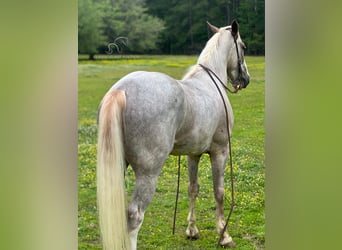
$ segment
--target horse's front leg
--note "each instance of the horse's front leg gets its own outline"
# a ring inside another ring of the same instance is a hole
[[[188,222],[188,226],[186,230],[186,234],[189,240],[190,239],[198,239],[199,237],[199,232],[197,227],[196,226],[195,205],[196,199],[198,195],[199,190],[198,177],[198,164],[200,157],[201,156],[188,156],[188,166],[189,180],[188,193],[190,204],[189,208],[189,212],[187,220]]]
[[[228,149],[224,150],[220,150],[217,152],[211,152],[210,156],[211,160],[212,168],[213,184],[214,192],[216,203],[216,219],[217,231],[220,236],[223,229],[225,225],[224,208],[223,204],[224,200],[224,176],[225,164],[227,159]],[[233,242],[232,237],[229,236],[228,232],[224,232],[223,237],[220,242],[220,245],[226,247],[235,247],[235,243]]]

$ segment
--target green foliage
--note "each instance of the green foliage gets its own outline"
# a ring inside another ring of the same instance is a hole
[[[243,39],[247,46],[247,54],[265,54],[264,42],[265,38],[264,25],[265,21],[264,10],[265,6],[264,5],[264,1],[248,0],[240,1],[240,4],[237,13],[241,29],[240,32]]]
[[[165,21],[165,29],[162,33],[159,45],[164,53],[190,53],[199,52],[203,47],[207,40],[211,35],[205,21],[209,21],[218,27],[222,27],[231,24],[232,20],[236,19],[241,25],[241,35],[247,44],[248,54],[264,54],[264,15],[265,9],[264,4],[264,0],[213,0],[209,1],[205,0],[170,1],[162,0],[147,0],[147,4],[149,12]]]
[[[140,0],[135,0],[129,1],[123,0],[109,1],[104,1],[104,9],[105,15],[104,22],[106,25],[104,31],[109,43],[118,37],[127,37],[128,41],[128,46],[121,47],[127,52],[147,52],[156,48],[156,41],[157,41],[159,32],[164,28],[163,23],[161,20],[146,13],[147,10],[144,5],[144,1]]]
[[[174,54],[190,54],[199,52],[211,35],[206,24],[206,20],[220,27],[228,25],[236,18],[242,27],[240,32],[247,45],[247,54],[264,54],[264,33],[265,11],[264,0],[214,0],[210,1],[204,0],[171,1],[167,0],[79,0],[79,49],[81,53],[105,53],[108,49],[108,44],[113,43],[116,38],[125,36],[128,40],[127,46],[122,45],[120,53],[147,53],[152,52]]]
[[[127,46],[121,44],[120,49],[125,52],[136,53],[147,52],[155,49],[159,33],[164,27],[161,20],[146,13],[147,10],[143,0],[132,0],[128,1],[124,0],[79,0],[79,51],[82,53],[92,53],[96,52],[103,53],[108,50],[108,44],[113,43],[116,38],[121,37],[127,38],[128,42]]]
[[[101,31],[103,24],[102,20],[103,16],[102,8],[100,4],[91,0],[79,0],[78,3],[78,49],[80,53],[87,53],[89,54],[96,53],[99,46],[103,44],[104,40],[104,37]]]
[[[237,94],[229,96],[234,111],[235,121],[232,137],[233,166],[235,183],[235,197],[236,205],[229,226],[229,231],[237,244],[237,249],[249,250],[254,249],[263,249],[265,242],[265,192],[264,133],[264,70],[265,62],[264,57],[246,57],[247,62],[251,76],[251,83],[247,88]],[[102,97],[112,84],[127,73],[137,70],[144,70],[164,72],[178,79],[182,77],[188,67],[196,62],[197,57],[191,56],[139,56],[132,58],[112,60],[82,61],[79,65],[79,210],[79,249],[101,249],[96,210],[96,135],[97,131],[96,122],[96,114],[98,105]],[[187,192],[188,176],[185,157],[181,157],[181,176],[179,200],[175,235],[172,235],[172,226],[177,177],[177,157],[171,156],[166,161],[159,179],[155,195],[146,212],[143,226],[140,231],[138,242],[140,249],[216,249],[217,237],[215,221],[215,204],[213,194],[210,161],[206,154],[201,158],[199,171],[200,191],[196,206],[197,225],[200,231],[200,239],[193,241],[186,240],[185,232],[187,224],[188,204]],[[225,186],[226,193],[225,200],[226,216],[230,205],[230,192],[229,167],[226,171]],[[132,194],[134,186],[134,175],[130,167],[125,179],[128,197]]]

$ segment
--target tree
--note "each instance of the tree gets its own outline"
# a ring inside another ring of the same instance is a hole
[[[127,48],[121,47],[129,52],[134,53],[145,53],[157,50],[158,35],[164,28],[163,22],[159,19],[148,14],[144,0],[79,0],[78,33],[79,53],[89,53],[92,59],[95,53],[103,53],[108,50],[108,45],[112,43],[117,37],[125,37],[127,42]]]
[[[265,38],[264,25],[265,20],[264,15],[264,0],[244,0],[246,1],[241,1],[239,6],[237,10],[237,15],[240,21],[239,21],[241,29],[240,32],[247,46],[247,54],[265,54],[264,43]]]
[[[91,0],[79,0],[78,3],[78,47],[79,53],[83,53],[90,54],[90,58],[93,59],[95,53],[96,53],[99,46],[103,45],[104,41],[104,38],[102,30],[103,26],[103,14],[101,5]]]
[[[164,25],[161,20],[148,14],[143,0],[103,0],[102,3],[104,15],[103,19],[104,25],[103,31],[107,40],[107,45],[113,41],[118,37],[127,37],[127,48],[124,48],[129,52],[144,53],[156,50],[159,33],[164,29]]]
[[[139,53],[148,53],[152,52],[176,54],[192,53],[199,53],[203,48],[211,33],[207,27],[206,20],[218,26],[227,26],[235,19],[240,23],[240,33],[247,46],[247,54],[264,54],[265,33],[264,24],[265,20],[264,15],[264,0],[145,0],[79,0],[79,52],[93,54],[97,52],[104,53],[108,50],[108,45],[112,44],[120,37],[124,37],[125,44],[121,44],[120,52]]]
[[[147,0],[148,13],[156,16],[165,21],[165,30],[161,33],[159,45],[160,49],[165,53],[197,53],[201,51],[211,34],[206,25],[205,21],[209,21],[217,26],[224,26],[229,25],[235,18],[239,23],[241,28],[240,33],[242,37],[248,46],[247,53],[254,54],[264,54],[264,0],[188,0],[184,1],[174,0]]]
[[[173,0],[169,1],[161,0],[147,0],[148,8],[150,13],[157,16],[165,21],[165,30],[161,34],[161,42],[158,44],[164,53],[195,53],[202,49],[207,37],[205,19],[208,6],[208,0],[193,0],[181,1]]]

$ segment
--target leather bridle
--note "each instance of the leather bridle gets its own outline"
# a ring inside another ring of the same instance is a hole
[[[238,78],[233,82],[232,83],[233,85],[237,85],[239,87],[236,89],[240,89],[240,87],[241,83],[243,88],[244,86],[244,84],[242,78],[242,66],[243,62],[240,57],[239,50],[237,42],[237,35],[233,36],[236,49],[237,56],[238,62]]]
[[[230,90],[217,75],[214,71],[207,67],[202,64],[199,64],[208,74],[213,82],[216,84],[216,82],[212,75],[216,76],[215,77],[228,92],[233,93],[237,93],[239,89],[243,88],[244,86],[244,84],[242,74],[242,66],[243,62],[240,57],[239,50],[237,42],[237,35],[234,35],[232,34],[234,41],[236,49],[238,68],[238,78],[233,81],[232,82],[233,87],[235,88],[234,90]]]

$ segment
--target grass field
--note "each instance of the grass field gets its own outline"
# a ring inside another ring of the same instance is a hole
[[[251,83],[247,88],[234,95],[229,94],[229,98],[234,110],[235,122],[232,137],[232,152],[235,183],[235,199],[236,205],[229,226],[229,231],[237,245],[236,249],[264,249],[265,239],[265,194],[264,190],[265,176],[264,151],[264,95],[265,83],[264,75],[265,57],[246,57],[251,77]],[[96,138],[97,134],[96,119],[98,105],[105,92],[119,79],[127,73],[138,70],[143,70],[164,72],[175,78],[180,79],[184,74],[188,67],[196,63],[197,57],[193,56],[139,56],[131,58],[111,60],[79,61],[79,88],[78,92],[79,126],[79,220],[78,224],[79,249],[101,249],[97,218],[96,197]],[[197,225],[200,231],[200,239],[193,241],[186,240],[185,232],[187,225],[186,219],[188,212],[187,183],[188,176],[185,155],[181,159],[181,180],[176,228],[175,236],[172,233],[173,213],[177,179],[177,157],[170,156],[164,165],[153,201],[147,209],[143,225],[138,238],[138,249],[216,249],[217,237],[215,221],[215,205],[212,188],[210,161],[207,155],[203,155],[199,169],[200,194],[197,200]],[[226,170],[225,201],[226,215],[230,207],[229,174],[228,166]],[[127,192],[129,197],[134,187],[134,175],[129,167],[126,179]]]

